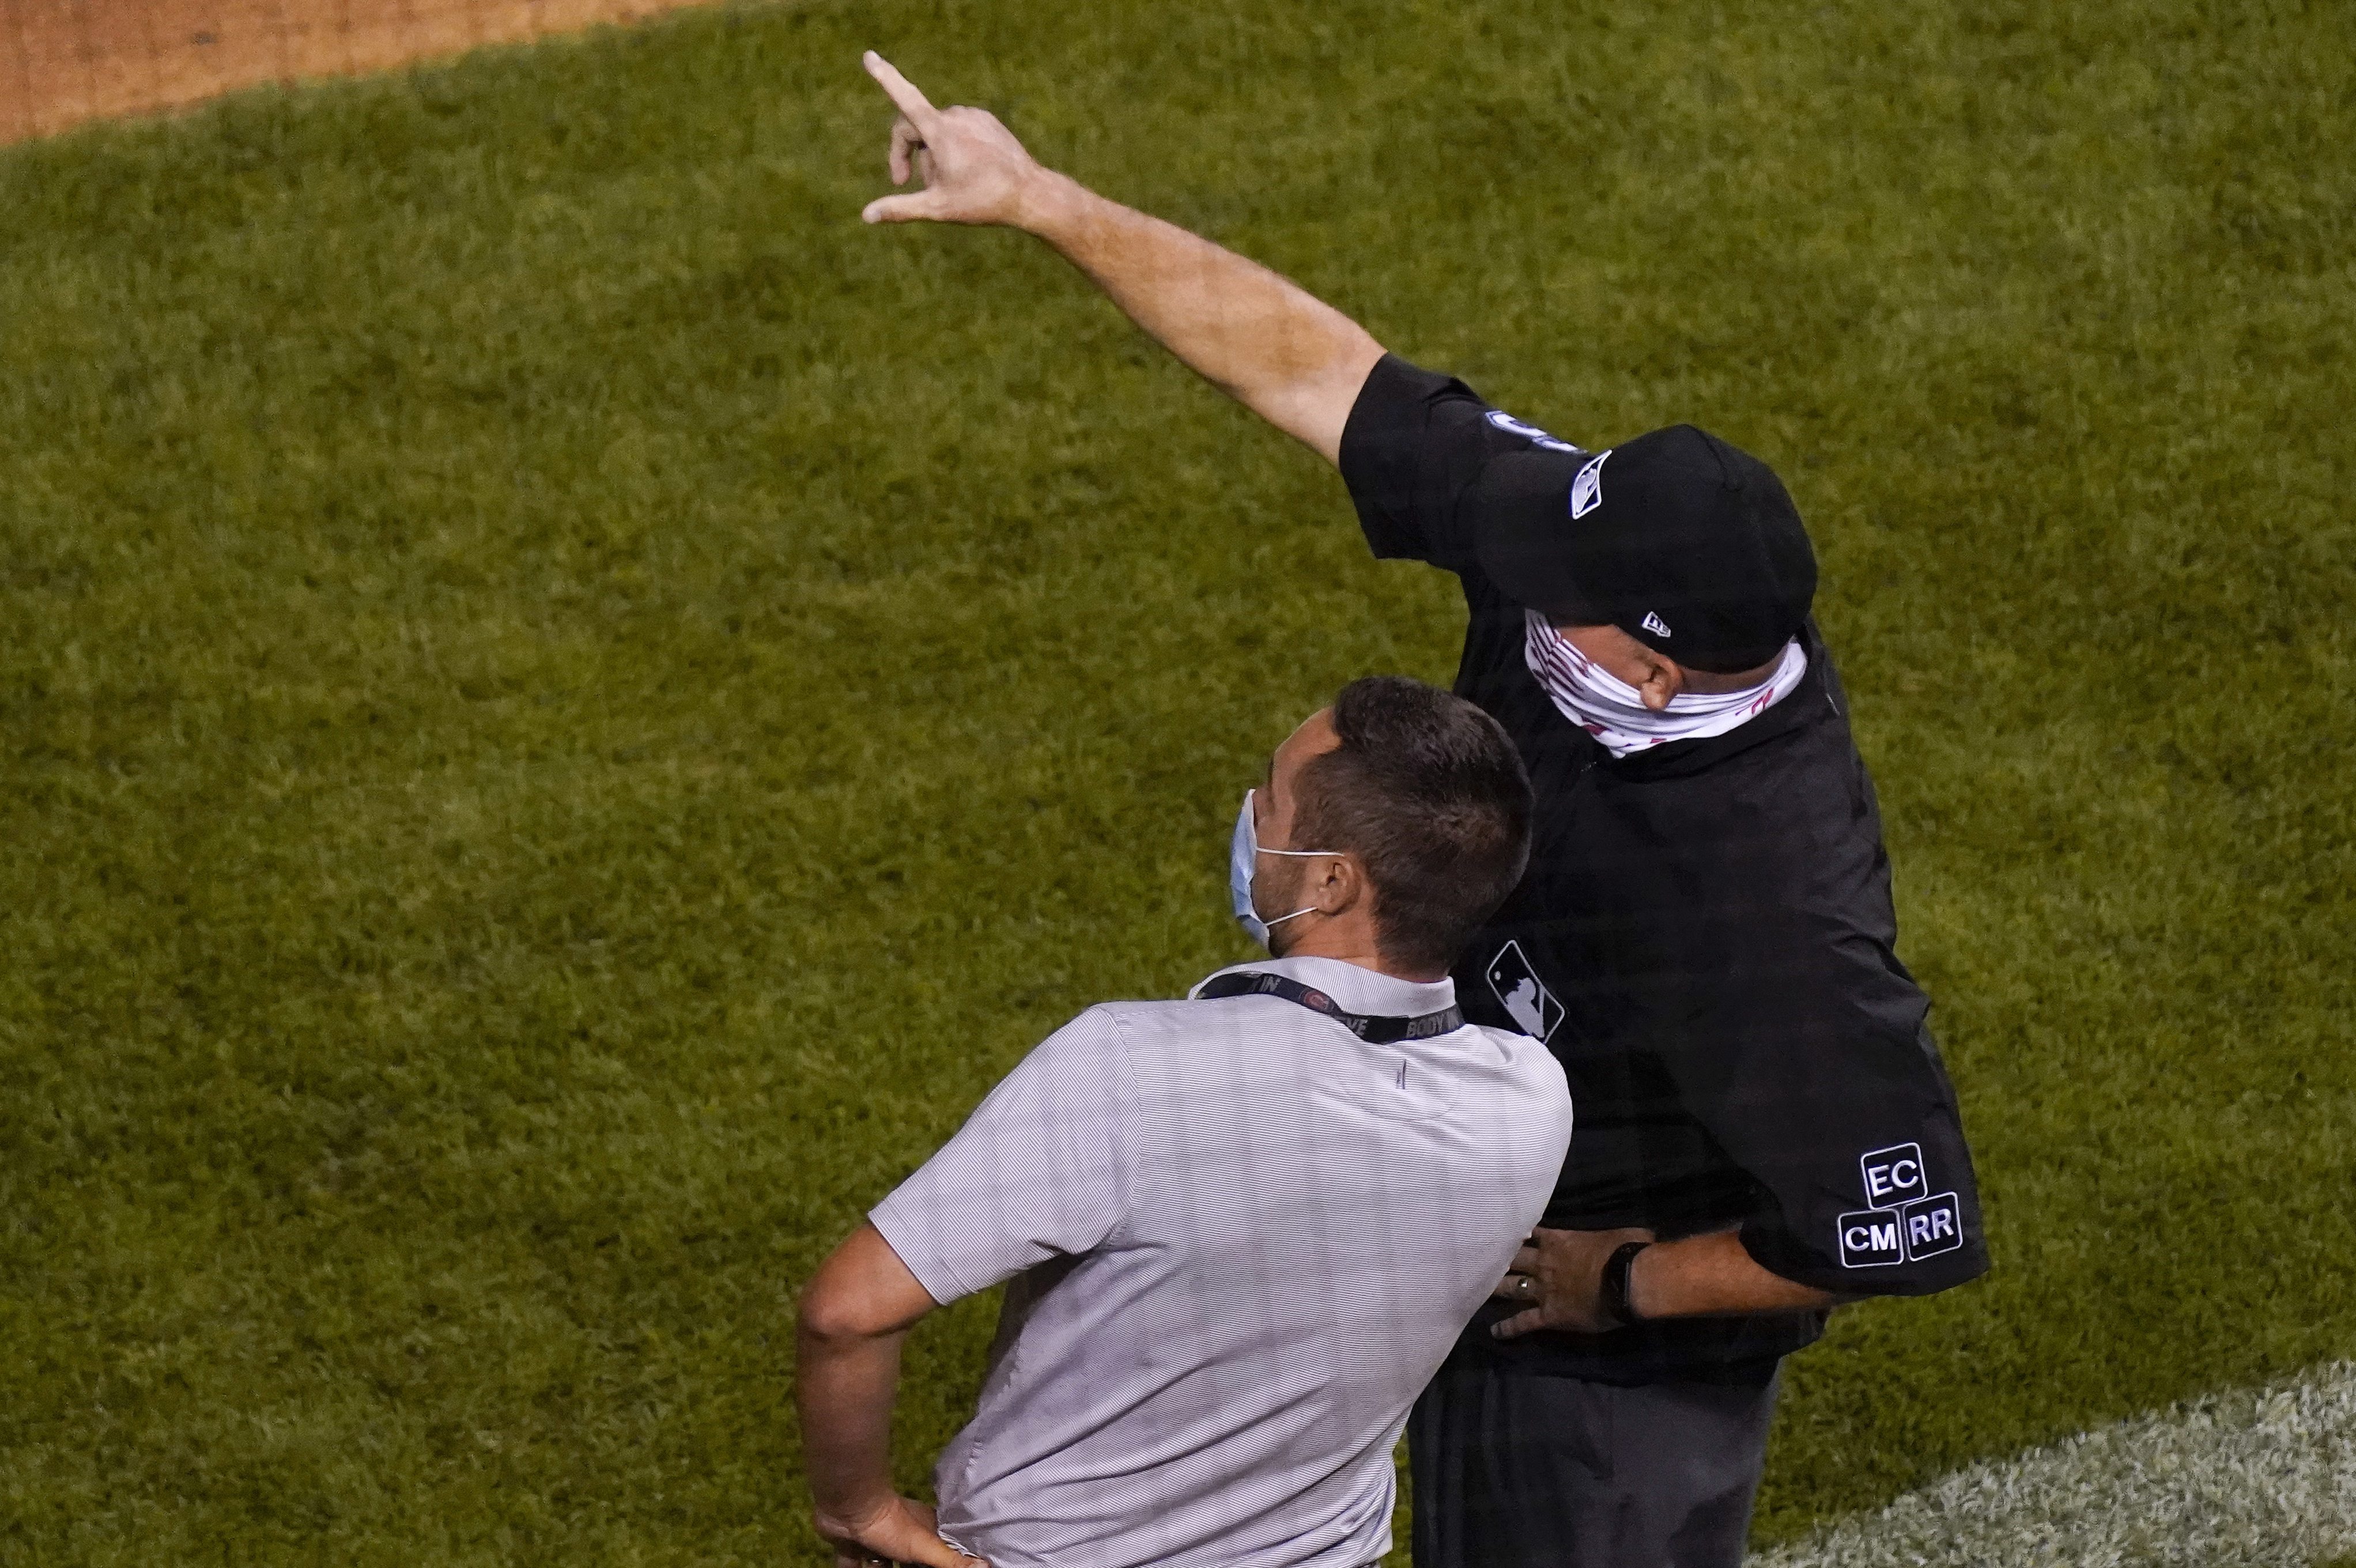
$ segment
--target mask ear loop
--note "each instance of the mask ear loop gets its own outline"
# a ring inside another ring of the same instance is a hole
[[[1262,847],[1258,841],[1256,824],[1250,815],[1257,790],[1248,790],[1245,808],[1248,821],[1252,822],[1251,848],[1255,856],[1263,854],[1300,858],[1315,858],[1341,855],[1339,851],[1300,851]],[[1318,912],[1316,906],[1311,905],[1262,923],[1264,929],[1271,930],[1276,926],[1292,919],[1312,912]]]
[[[1255,853],[1303,858],[1317,858],[1339,855],[1334,851],[1298,851],[1260,848],[1255,843]],[[1270,930],[1289,920],[1312,912],[1322,912],[1312,904],[1263,923]]]

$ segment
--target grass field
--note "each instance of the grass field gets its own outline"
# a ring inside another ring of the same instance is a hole
[[[811,1562],[788,1414],[792,1294],[819,1257],[1036,1038],[1095,998],[1169,995],[1243,951],[1220,882],[1234,803],[1268,747],[1352,675],[1451,673],[1462,613],[1445,579],[1366,560],[1333,476],[1172,367],[1046,254],[1006,234],[862,229],[887,119],[856,55],[879,46],[937,96],[996,107],[1051,163],[1273,263],[1520,415],[1590,443],[1692,417],[1774,461],[1810,519],[1826,571],[1819,605],[1888,813],[1909,960],[1926,979],[1979,1157],[1997,1268],[1954,1296],[1855,1309],[1792,1368],[1758,1530],[1774,1542],[1970,1462],[2356,1352],[2351,812],[2356,11],[2294,5],[1579,6],[1216,3],[1066,8],[894,1],[719,12],[393,79],[233,99],[183,124],[95,128],[0,154],[0,1562],[54,1563]],[[911,1488],[972,1397],[991,1308],[971,1302],[917,1334],[900,1448]]]

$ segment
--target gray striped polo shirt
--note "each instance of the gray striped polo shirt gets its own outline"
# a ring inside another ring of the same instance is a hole
[[[1334,1019],[1276,997],[1107,1004],[1091,1008],[1037,1047],[988,1095],[958,1134],[870,1216],[935,1300],[946,1303],[1011,1279],[976,1415],[939,1456],[935,1477],[943,1536],[1000,1567],[1356,1568],[1389,1550],[1394,1445],[1412,1403],[1541,1214],[1567,1153],[1572,1113],[1561,1069],[1539,1041],[1477,1025],[1403,1045],[1368,1045]],[[1411,983],[1333,959],[1292,958],[1237,966],[1297,978],[1355,1013],[1419,1016],[1453,1003],[1451,982]]]

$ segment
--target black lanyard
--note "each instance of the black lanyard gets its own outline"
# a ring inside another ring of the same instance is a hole
[[[1415,1017],[1384,1017],[1359,1015],[1346,1011],[1324,993],[1280,975],[1248,971],[1217,976],[1204,983],[1196,993],[1197,999],[1219,999],[1248,995],[1272,995],[1331,1018],[1367,1043],[1387,1044],[1428,1039],[1450,1033],[1464,1026],[1462,1009],[1453,1004],[1442,1010]]]

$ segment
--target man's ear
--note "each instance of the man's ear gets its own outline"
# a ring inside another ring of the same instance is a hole
[[[1644,677],[1636,685],[1645,707],[1649,711],[1661,712],[1685,688],[1685,672],[1680,665],[1646,646],[1643,651],[1645,666]]]
[[[1339,916],[1356,907],[1369,896],[1370,890],[1363,869],[1352,856],[1341,855],[1320,861],[1315,887],[1304,889],[1323,914],[1329,918]]]

